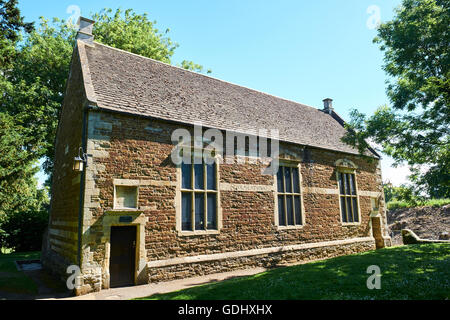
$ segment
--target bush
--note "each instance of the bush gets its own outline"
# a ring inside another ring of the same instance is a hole
[[[419,201],[415,203],[411,203],[406,201],[391,201],[387,203],[387,209],[389,210],[393,210],[403,208],[410,208],[426,206],[429,207],[441,207],[450,204],[450,199],[428,199],[430,200]]]
[[[428,206],[437,207],[441,207],[450,204],[450,199],[433,199],[426,201],[426,205]]]
[[[414,206],[404,201],[392,201],[387,203],[387,209],[389,210],[393,210],[401,208],[407,208],[412,207]]]
[[[4,247],[12,249],[18,252],[37,251],[41,250],[43,234],[48,224],[48,213],[45,209],[40,211],[31,211],[17,212],[7,216],[3,221],[0,227],[3,233],[2,239]]]

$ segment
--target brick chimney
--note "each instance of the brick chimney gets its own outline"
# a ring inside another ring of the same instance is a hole
[[[334,101],[330,98],[327,98],[323,100],[324,106],[323,112],[324,110],[324,112],[329,114],[331,115],[334,110],[333,107],[332,102]]]
[[[78,22],[80,26],[76,39],[92,45],[94,40],[93,31],[93,26],[95,22],[95,21],[80,16],[79,20]]]

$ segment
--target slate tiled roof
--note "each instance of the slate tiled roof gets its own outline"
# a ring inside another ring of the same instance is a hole
[[[340,141],[346,130],[331,116],[315,108],[250,89],[143,57],[94,42],[94,46],[87,46],[79,41],[78,44],[85,75],[85,83],[91,93],[90,98],[100,108],[190,124],[201,122],[204,127],[243,132],[259,129],[279,129],[280,140],[298,144],[354,154],[358,154],[357,150]]]

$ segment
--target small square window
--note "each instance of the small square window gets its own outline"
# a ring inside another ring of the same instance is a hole
[[[115,186],[115,193],[114,208],[117,209],[137,209],[138,190],[138,186]]]

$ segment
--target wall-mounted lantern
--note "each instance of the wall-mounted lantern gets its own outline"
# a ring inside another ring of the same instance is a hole
[[[74,158],[73,170],[77,172],[82,172],[84,169],[84,164],[87,163],[87,154],[84,153],[82,148],[80,146],[79,150],[79,154],[78,156]]]

